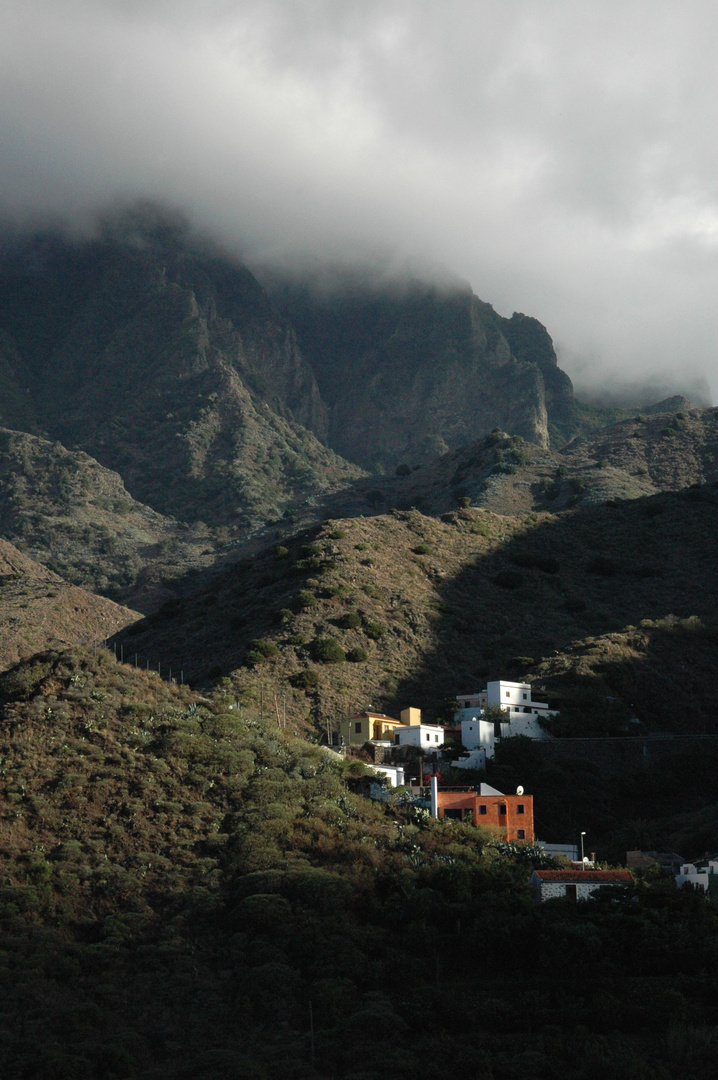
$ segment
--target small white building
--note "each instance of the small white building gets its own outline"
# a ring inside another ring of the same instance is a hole
[[[436,750],[443,746],[444,740],[444,728],[438,725],[419,723],[395,729],[394,734],[395,745],[420,747],[425,750]]]
[[[718,860],[711,859],[697,864],[685,863],[681,865],[680,872],[676,876],[676,884],[679,888],[686,883],[702,888],[706,892],[714,893],[718,888]]]
[[[455,768],[464,769],[469,769],[483,771],[486,767],[486,750],[482,747],[478,747],[470,750],[459,758],[453,761],[452,764]]]
[[[403,766],[377,765],[368,766],[373,771],[387,777],[389,781],[389,786],[394,788],[399,786],[403,786],[405,782],[405,771]]]
[[[628,870],[598,870],[594,869],[576,870],[567,868],[558,870],[534,870],[530,879],[530,886],[533,897],[538,903],[548,900],[562,898],[572,902],[589,899],[596,890],[604,886],[624,886],[632,885],[634,881],[633,876]]]
[[[495,744],[500,738],[521,735],[536,739],[544,739],[550,737],[541,725],[541,720],[554,715],[555,711],[550,710],[547,703],[532,700],[531,684],[498,680],[487,683],[487,689],[473,693],[457,695],[458,709],[457,722],[461,724],[463,745],[468,749],[483,747],[488,758],[493,757]],[[497,723],[483,719],[481,714],[486,706],[498,706],[506,716],[506,720]]]

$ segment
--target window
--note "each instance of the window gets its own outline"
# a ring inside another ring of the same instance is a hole
[[[565,884],[566,897],[567,901],[575,903],[577,900],[577,888],[576,884]]]
[[[360,722],[356,722],[354,728],[355,733],[360,734],[362,729],[362,725],[360,720]]]
[[[525,830],[521,829],[520,829],[518,830],[517,831],[517,839],[522,840],[526,839],[525,838]]]
[[[507,809],[505,804],[500,804],[499,809],[499,814],[502,815],[506,815]]]
[[[479,808],[479,814],[482,815],[486,815],[487,813],[487,809],[486,805],[480,805]]]
[[[434,737],[434,740],[437,744],[439,741],[439,737],[437,733]]]
[[[525,813],[525,809],[524,804],[518,804],[516,808],[517,815],[518,814],[523,814]]]
[[[429,741],[430,741],[430,735],[428,732],[426,735],[426,740]]]
[[[510,691],[505,691],[505,695],[506,697],[510,697]]]
[[[522,699],[525,700],[529,699],[528,698],[527,692],[522,694]]]

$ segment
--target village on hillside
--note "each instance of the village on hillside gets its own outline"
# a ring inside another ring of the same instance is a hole
[[[420,708],[411,706],[402,710],[398,719],[370,709],[343,719],[332,736],[331,749],[343,755],[361,758],[376,777],[369,794],[382,799],[390,788],[408,787],[417,805],[425,807],[435,818],[459,821],[489,829],[504,843],[535,846],[562,863],[558,869],[534,868],[529,882],[536,902],[562,897],[570,901],[586,899],[602,886],[628,886],[634,882],[633,870],[654,866],[673,874],[678,887],[688,884],[712,896],[718,895],[718,856],[692,864],[676,853],[634,850],[626,853],[626,868],[598,868],[595,854],[585,852],[585,832],[581,830],[579,842],[548,842],[535,836],[533,796],[519,786],[514,794],[504,793],[482,781],[464,785],[443,782],[443,777],[457,769],[483,775],[501,740],[521,736],[534,740],[553,740],[545,721],[558,714],[546,702],[533,700],[531,683],[495,679],[480,691],[456,695],[455,719],[452,726],[424,722]]]

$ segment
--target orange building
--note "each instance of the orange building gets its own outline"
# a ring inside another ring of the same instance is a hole
[[[437,817],[442,818],[454,818],[480,825],[499,829],[502,840],[534,843],[534,828],[533,797],[525,794],[505,795],[485,783],[473,788],[459,788],[437,789]]]

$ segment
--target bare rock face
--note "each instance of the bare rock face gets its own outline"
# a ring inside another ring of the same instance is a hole
[[[41,433],[89,453],[103,465],[120,473],[132,496],[180,519],[239,523],[246,529],[279,515],[292,499],[332,489],[357,475],[357,470],[339,460],[321,441],[327,430],[327,412],[311,369],[301,356],[292,327],[278,312],[255,277],[240,264],[188,240],[181,229],[162,228],[151,220],[136,220],[132,229],[116,227],[97,239],[79,242],[49,234],[7,244],[0,263],[0,387],[4,391],[2,416],[17,429]]]
[[[365,282],[322,292],[304,285],[281,285],[277,290],[279,301],[296,328],[302,352],[311,363],[329,412],[328,441],[340,454],[365,466],[394,467],[401,463],[420,464],[499,428],[546,447],[550,429],[570,425],[574,399],[570,380],[558,367],[550,336],[537,320],[519,314],[505,320],[463,285],[441,286],[414,282],[377,287]]]

